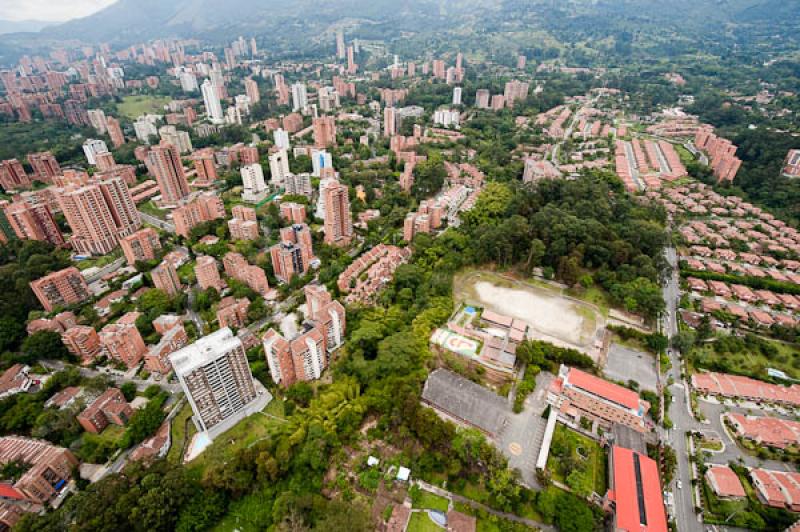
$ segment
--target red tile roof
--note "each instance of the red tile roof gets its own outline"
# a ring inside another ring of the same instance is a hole
[[[715,493],[722,497],[745,497],[745,491],[737,474],[732,470],[726,466],[713,465],[707,470],[706,475]]]
[[[659,478],[657,463],[648,457],[625,448],[614,446],[612,452],[614,497],[616,509],[616,529],[634,532],[667,532],[667,523]]]
[[[11,485],[6,483],[0,483],[0,499],[22,500],[26,497],[19,491]]]
[[[639,410],[639,397],[635,392],[582,371],[574,368],[570,368],[568,376],[568,380],[569,384],[607,400],[626,407],[632,410]]]

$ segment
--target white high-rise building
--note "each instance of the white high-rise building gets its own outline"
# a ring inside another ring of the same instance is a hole
[[[313,176],[319,177],[323,168],[332,168],[332,159],[331,154],[324,150],[312,150],[311,157],[312,160]]]
[[[277,148],[286,150],[290,149],[290,143],[289,136],[288,132],[280,128],[273,132],[274,143]]]
[[[107,119],[105,114],[102,109],[91,109],[87,111],[87,112],[90,123],[95,130],[98,134],[102,134],[106,133],[107,129]]]
[[[458,128],[460,120],[460,113],[456,110],[444,109],[435,111],[433,119],[435,124],[445,127],[453,127]]]
[[[137,139],[142,142],[149,143],[150,137],[158,134],[158,132],[155,124],[162,117],[159,115],[148,114],[139,116],[133,124]]]
[[[251,102],[250,98],[246,95],[237,95],[234,99],[236,108],[237,108],[241,116],[246,116],[250,114],[250,108]]]
[[[187,153],[192,151],[193,147],[192,147],[190,135],[186,131],[178,130],[174,125],[166,125],[159,128],[158,132],[161,139],[176,147],[181,154]]]
[[[220,124],[224,122],[223,112],[219,97],[216,88],[209,78],[203,82],[201,89],[208,118],[214,124]]]
[[[462,101],[462,88],[460,87],[455,87],[453,91],[453,97],[452,104],[455,105],[461,105]]]
[[[325,178],[320,181],[319,188],[319,196],[316,207],[315,213],[315,217],[319,218],[324,220],[325,216],[326,207],[325,202],[325,190],[331,185],[339,181],[335,178]]]
[[[107,152],[109,151],[105,142],[99,139],[87,139],[83,145],[83,150],[87,160],[90,165],[96,165],[96,154]]]
[[[260,383],[253,378],[242,342],[228,327],[220,329],[173,353],[169,356],[172,366],[193,411],[193,420],[199,433],[205,433],[208,442],[227,430],[244,418],[262,410],[272,398]]]
[[[180,83],[182,88],[183,92],[192,93],[197,92],[199,88],[196,76],[193,72],[186,70],[182,70],[179,76]]]
[[[284,149],[282,149],[269,156],[269,162],[271,177],[270,182],[273,186],[278,187],[283,186],[290,171],[288,157],[288,152]]]
[[[242,195],[242,199],[247,202],[257,203],[265,199],[267,192],[267,188],[260,163],[253,164],[242,166],[240,172],[242,177],[244,189]]]
[[[307,93],[307,89],[305,83],[294,83],[291,87],[293,106],[293,111],[300,111],[304,112],[308,106]]]

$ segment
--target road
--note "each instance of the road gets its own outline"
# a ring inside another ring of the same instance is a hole
[[[107,265],[102,267],[96,272],[91,275],[85,277],[86,282],[90,284],[113,272],[114,272],[120,268],[125,264],[126,260],[124,257],[120,257],[111,263]]]
[[[145,213],[141,211],[138,211],[143,221],[146,223],[161,229],[175,234],[175,226],[172,224],[149,214]]]
[[[558,156],[558,152],[560,147],[564,142],[567,139],[571,138],[573,130],[586,109],[593,106],[599,98],[599,95],[595,95],[590,101],[586,103],[572,115],[570,123],[566,130],[562,139],[553,146],[550,159],[555,165],[559,165]]]
[[[674,400],[667,408],[674,427],[668,431],[666,439],[677,455],[677,469],[674,482],[671,487],[675,499],[674,518],[680,532],[703,531],[703,527],[695,510],[696,505],[693,499],[692,475],[689,446],[685,432],[693,430],[700,426],[690,413],[687,384],[682,381],[680,355],[678,351],[670,349],[669,354],[672,366],[671,373],[675,383],[680,383],[671,389]],[[670,246],[665,251],[667,260],[672,269],[663,286],[663,294],[666,306],[662,325],[664,334],[670,338],[678,334],[678,320],[677,311],[680,295],[678,275],[679,275],[676,250]],[[682,484],[681,490],[677,488],[677,480]]]
[[[134,383],[139,391],[143,391],[151,385],[157,385],[169,393],[174,394],[181,392],[181,388],[179,384],[172,384],[165,381],[145,380],[127,377],[126,375],[114,370],[102,371],[84,367],[75,366],[79,371],[82,376],[89,378],[95,377],[101,375],[107,376],[118,385],[128,382]],[[68,366],[64,362],[56,360],[49,360],[41,362],[45,367],[58,371],[66,368]]]

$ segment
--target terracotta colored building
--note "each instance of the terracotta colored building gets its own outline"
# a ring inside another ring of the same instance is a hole
[[[51,312],[57,307],[65,307],[83,302],[89,299],[91,295],[87,284],[79,270],[74,267],[69,267],[47,275],[30,283],[32,290],[46,311]]]

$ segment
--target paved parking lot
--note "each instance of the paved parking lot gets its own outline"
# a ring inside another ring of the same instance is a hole
[[[524,484],[532,488],[540,488],[537,481],[535,467],[542,441],[547,420],[540,416],[546,407],[546,391],[554,377],[551,373],[542,372],[537,377],[537,385],[535,390],[526,400],[524,410],[519,414],[509,413],[509,423],[500,435],[496,444],[509,461],[509,468],[520,470]]]
[[[633,380],[639,383],[640,388],[653,391],[657,391],[656,359],[653,355],[613,343],[609,349],[606,366],[603,371],[608,378],[618,381],[626,382]]]

